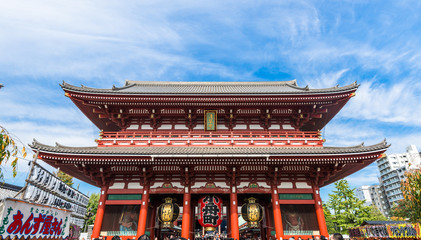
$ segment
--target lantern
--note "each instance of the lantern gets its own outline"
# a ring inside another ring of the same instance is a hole
[[[222,222],[222,201],[219,197],[207,195],[199,199],[199,218],[198,220],[200,225],[204,227],[206,231],[215,231],[216,227],[218,227]]]
[[[243,204],[242,208],[241,209],[241,213],[244,220],[247,221],[249,229],[250,228],[259,228],[259,223],[263,218],[263,210],[262,206],[258,203],[256,203],[256,198],[251,197],[247,199],[248,203]]]
[[[179,207],[176,203],[172,203],[173,199],[169,197],[164,199],[166,203],[161,204],[158,208],[158,217],[160,221],[161,223],[162,221],[162,228],[169,228],[173,227],[173,222],[178,219],[179,211]]]

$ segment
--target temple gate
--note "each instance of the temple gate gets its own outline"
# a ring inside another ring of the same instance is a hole
[[[356,83],[347,86],[322,89],[314,89],[298,87],[295,80],[280,82],[156,82],[126,81],[126,85],[120,88],[104,89],[71,86],[65,82],[61,85],[67,97],[101,130],[96,146],[86,147],[50,146],[34,141],[31,148],[39,152],[39,158],[73,176],[101,188],[101,195],[92,237],[119,235],[126,240],[146,234],[152,238],[163,239],[167,236],[178,235],[187,239],[197,239],[207,235],[217,235],[238,240],[242,237],[268,239],[272,237],[277,239],[300,236],[304,238],[319,235],[328,235],[319,192],[319,188],[345,177],[361,169],[378,159],[388,148],[386,141],[370,146],[326,147],[320,131],[339,111],[354,94],[358,87]],[[203,199],[207,199],[207,205],[198,205]]]

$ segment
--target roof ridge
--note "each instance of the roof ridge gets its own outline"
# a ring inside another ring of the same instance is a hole
[[[290,85],[297,86],[296,79],[292,80],[282,81],[224,81],[188,81],[148,81],[126,80],[125,82],[125,86],[134,85],[142,85],[140,86],[149,85],[167,85],[172,86],[177,85],[175,86],[186,85],[190,86],[193,85],[228,85],[226,86],[235,85]]]
[[[199,146],[179,147],[181,146],[175,147],[166,147],[167,149],[171,148],[184,149],[217,149],[221,150],[226,149],[275,149],[304,150],[319,150],[323,149],[327,150],[342,149],[360,149],[365,148],[367,149],[380,147],[383,148],[387,148],[392,144],[388,144],[385,139],[377,144],[366,146],[362,143],[357,145],[344,147],[335,147],[329,146],[325,147],[284,147],[262,146],[246,147],[220,146],[215,147],[211,146]],[[53,146],[48,145],[41,143],[35,139],[34,139],[30,147],[34,149],[46,148],[53,149],[67,149],[69,150],[74,149],[87,150],[91,149],[102,150],[110,150],[110,148],[106,148],[95,146],[79,147],[75,147],[67,146],[57,143]],[[123,149],[127,150],[128,149],[132,150],[137,149],[158,149],[163,147],[118,147],[118,149]]]

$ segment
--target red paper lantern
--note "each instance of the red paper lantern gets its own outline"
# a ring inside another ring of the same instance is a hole
[[[218,227],[222,222],[222,201],[219,197],[210,195],[208,195],[199,199],[199,218],[198,220],[200,225],[204,227],[206,231],[215,231],[216,227]]]

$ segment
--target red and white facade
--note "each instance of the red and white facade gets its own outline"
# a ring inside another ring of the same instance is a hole
[[[126,235],[130,238],[147,233],[159,239],[165,234],[157,220],[157,209],[165,197],[174,197],[182,210],[179,217],[182,237],[193,240],[199,227],[196,220],[198,199],[206,195],[212,194],[222,199],[224,208],[224,230],[230,238],[239,239],[241,234],[251,234],[239,229],[239,210],[245,198],[254,197],[263,206],[264,216],[260,229],[251,233],[267,240],[272,233],[277,239],[295,236],[328,235],[320,197],[319,188],[336,181],[363,168],[376,160],[385,152],[388,146],[385,142],[370,146],[336,147],[325,147],[320,131],[355,94],[358,85],[320,89],[299,88],[295,81],[277,82],[149,82],[127,81],[123,88],[101,89],[73,86],[66,83],[61,84],[66,96],[101,130],[97,146],[87,147],[47,146],[35,141],[31,147],[39,153],[39,158],[71,175],[101,188],[101,197],[92,237],[120,235]],[[210,120],[206,118],[207,111],[212,111],[212,131],[206,130]],[[138,217],[130,224],[125,222],[130,212]],[[109,218],[119,215],[113,222]],[[131,227],[134,231],[128,231],[126,225]],[[122,209],[123,213],[115,213]]]

